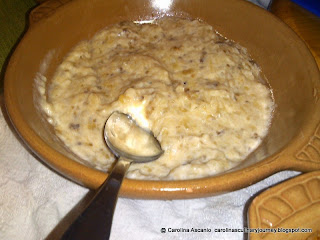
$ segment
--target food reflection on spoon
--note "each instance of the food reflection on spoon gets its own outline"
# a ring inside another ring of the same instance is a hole
[[[134,120],[129,116],[123,113],[118,112],[114,112],[109,118],[105,126],[104,136],[107,144],[111,150],[116,156],[121,157],[128,158],[129,160],[133,160],[140,163],[152,161],[159,158],[159,157],[163,152],[159,143],[152,133],[148,131],[137,126]]]

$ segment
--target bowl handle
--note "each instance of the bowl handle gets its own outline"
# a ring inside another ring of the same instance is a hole
[[[310,13],[300,11],[299,6],[289,1],[284,1],[276,0],[278,1],[273,1],[271,11],[273,13],[291,27],[305,42],[313,54],[320,70],[320,53],[317,40],[314,36],[319,36],[320,32],[317,23],[318,18]],[[300,171],[311,171],[320,169],[320,121],[319,123],[320,115],[320,83],[318,80],[314,87],[314,100],[316,104],[314,110],[314,114],[316,118],[313,122],[316,128],[308,139],[300,140],[299,145],[295,150],[295,152],[290,152],[287,157],[288,161],[293,168]],[[306,23],[305,19],[309,19],[307,28],[305,24]]]
[[[68,2],[72,1],[70,0],[49,0],[45,1],[38,6],[33,9],[32,10],[29,15],[29,25],[31,26],[36,23],[40,21],[42,19],[44,19],[53,14],[56,10],[57,9]]]
[[[318,123],[312,135],[307,139],[299,143],[300,147],[294,147],[295,151],[288,151],[281,159],[282,161],[287,163],[287,169],[295,170],[305,172],[320,170],[320,123]]]

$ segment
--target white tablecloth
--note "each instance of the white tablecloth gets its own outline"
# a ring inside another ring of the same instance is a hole
[[[92,196],[92,192],[62,177],[48,168],[28,150],[17,136],[8,120],[3,103],[3,96],[0,95],[1,110],[0,115],[0,239],[13,240],[58,239],[67,227]],[[214,232],[218,229],[241,229],[247,226],[247,211],[250,203],[256,194],[284,180],[300,174],[298,172],[286,171],[272,176],[247,188],[223,195],[200,199],[184,200],[151,200],[119,199],[115,213],[111,235],[111,239],[123,240],[134,239],[247,239],[246,235],[242,233],[229,233]],[[181,232],[193,228],[210,230],[212,232]],[[266,8],[270,1],[252,1]],[[162,234],[161,229],[167,231]]]

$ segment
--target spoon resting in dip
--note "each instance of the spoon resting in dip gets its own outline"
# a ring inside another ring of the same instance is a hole
[[[113,112],[109,117],[105,124],[104,131],[104,138],[106,143],[110,149],[118,158],[109,176],[99,189],[92,200],[85,209],[66,231],[62,237],[63,240],[70,239],[84,240],[87,239],[104,240],[109,238],[111,230],[113,215],[117,200],[120,187],[123,179],[131,163],[143,163],[156,160],[162,155],[163,151],[160,144],[152,133],[138,126],[131,117],[123,113],[117,112]]]
[[[118,157],[123,157],[135,162],[143,163],[151,161],[158,159],[163,152],[159,143],[152,133],[148,131],[137,126],[136,122],[129,116],[123,113],[117,112],[113,112],[108,119],[105,125],[104,136],[106,142],[111,151]]]

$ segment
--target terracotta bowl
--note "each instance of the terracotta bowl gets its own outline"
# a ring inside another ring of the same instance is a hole
[[[250,240],[270,240],[274,239],[281,240],[299,240],[303,239],[308,240],[316,240],[320,238],[320,171],[315,171],[310,173],[304,174],[284,182],[263,192],[254,199],[249,208],[248,214],[249,220],[249,227],[252,229],[272,229],[277,232],[272,232],[250,233]],[[293,233],[288,233],[291,229],[295,229]]]
[[[57,141],[51,128],[40,116],[34,104],[33,95],[34,77],[41,70],[49,80],[66,53],[79,41],[91,37],[99,30],[108,25],[124,20],[145,20],[166,14],[199,18],[210,24],[219,32],[228,38],[240,43],[248,49],[253,58],[259,63],[273,90],[276,106],[273,121],[268,135],[260,147],[254,152],[239,166],[227,172],[211,177],[194,180],[178,181],[145,181],[125,179],[120,192],[123,197],[169,199],[203,197],[239,189],[250,185],[276,172],[288,169],[303,171],[312,171],[320,168],[320,129],[319,125],[320,113],[320,77],[318,68],[311,54],[305,45],[290,28],[268,12],[246,1],[232,0],[174,0],[170,1],[146,0],[125,1],[121,0],[73,0],[75,1],[59,0],[42,3],[30,13],[30,26],[11,58],[5,76],[5,103],[12,122],[22,139],[45,163],[66,177],[82,185],[95,189],[106,179],[106,174],[80,162]],[[42,63],[47,61],[47,69]]]

